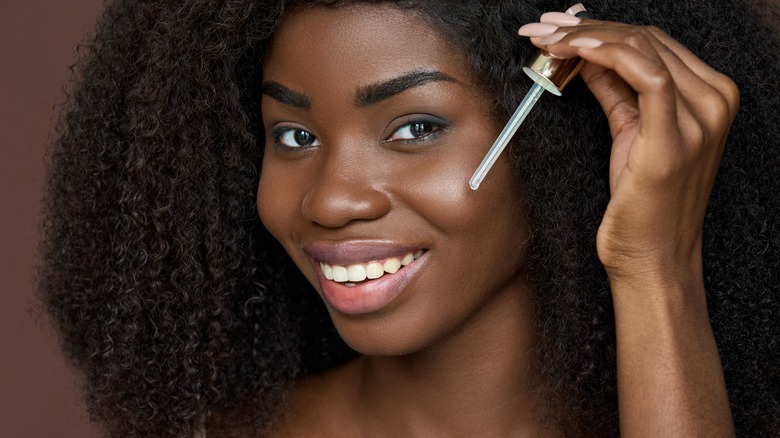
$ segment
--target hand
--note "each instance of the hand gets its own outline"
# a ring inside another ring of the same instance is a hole
[[[625,277],[634,278],[689,275],[692,269],[701,273],[701,247],[703,218],[729,129],[739,106],[739,92],[733,81],[709,67],[684,47],[659,29],[586,19],[573,23],[572,17],[554,13],[545,15],[548,26],[536,26],[537,32],[551,36],[531,38],[533,43],[557,56],[566,57],[579,56],[587,61],[580,73],[607,115],[613,140],[610,165],[610,182],[611,198],[598,232],[597,252],[612,281]]]
[[[723,373],[706,306],[701,257],[703,219],[728,132],[739,106],[739,93],[732,80],[715,71],[659,29],[592,20],[581,20],[553,12],[542,17],[548,24],[536,23],[520,31],[534,33],[533,43],[559,57],[581,56],[586,62],[580,73],[607,115],[613,141],[609,175],[611,198],[598,232],[596,249],[609,277],[615,315],[619,411],[622,436],[733,436],[734,432]]]

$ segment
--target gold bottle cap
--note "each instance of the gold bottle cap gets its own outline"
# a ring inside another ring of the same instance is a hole
[[[539,84],[551,93],[561,97],[563,89],[579,71],[584,61],[580,57],[563,59],[552,57],[548,52],[540,50],[537,54],[532,57],[522,70],[535,82]]]
[[[576,76],[584,62],[580,57],[564,59],[554,57],[547,51],[539,50],[526,64],[523,70],[532,80],[540,85],[554,95],[561,96],[563,88]],[[566,13],[578,16],[590,16],[582,4],[579,3],[566,10]]]

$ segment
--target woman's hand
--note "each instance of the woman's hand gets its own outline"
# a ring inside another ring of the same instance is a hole
[[[739,105],[739,93],[733,81],[712,69],[660,29],[585,19],[581,20],[555,12],[542,17],[544,23],[521,27],[521,35],[532,36],[532,43],[560,57],[581,56],[586,62],[580,74],[606,112],[613,140],[610,164],[610,201],[598,232],[596,249],[609,277],[615,308],[618,356],[618,377],[621,435],[682,436],[728,436],[734,433],[720,362],[706,310],[701,258],[703,218],[728,132]]]
[[[613,141],[610,168],[611,199],[598,233],[597,247],[599,256],[612,279],[628,276],[661,275],[680,275],[679,270],[699,267],[703,218],[728,131],[739,107],[739,93],[733,81],[711,68],[658,28],[633,26],[585,19],[575,26],[561,27],[550,36],[533,38],[532,42],[558,56],[569,57],[578,55],[587,61],[580,75],[599,101],[608,118]],[[554,23],[561,14],[546,14]]]

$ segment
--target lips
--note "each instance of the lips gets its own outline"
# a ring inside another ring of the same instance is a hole
[[[342,313],[355,315],[379,311],[400,294],[418,273],[427,259],[427,252],[423,247],[406,246],[384,241],[335,242],[318,242],[305,246],[304,251],[314,260],[318,281],[323,297],[329,306]]]

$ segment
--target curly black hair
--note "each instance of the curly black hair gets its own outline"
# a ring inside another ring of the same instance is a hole
[[[108,5],[77,66],[78,79],[56,141],[50,149],[39,284],[41,298],[59,328],[66,353],[82,371],[90,414],[114,437],[188,437],[205,428],[215,433],[240,427],[260,430],[271,421],[295,379],[336,366],[356,355],[339,338],[319,298],[257,218],[255,199],[264,138],[259,95],[264,50],[286,9],[308,3],[336,7],[349,1],[182,0],[178,1],[118,0]],[[736,426],[741,436],[767,436],[780,434],[780,160],[778,110],[780,106],[780,52],[775,31],[779,20],[768,4],[729,0],[702,0],[681,2],[592,0],[586,5],[604,19],[660,27],[740,86],[742,107],[733,126],[705,219],[703,256],[709,313],[721,356]],[[611,141],[605,116],[582,82],[575,79],[562,98],[543,98],[511,148],[527,194],[533,231],[527,268],[537,285],[541,339],[539,359],[550,383],[549,396],[559,422],[573,436],[613,436],[618,435],[614,320],[607,278],[595,252],[595,235],[608,200],[608,162]],[[400,0],[393,3],[425,18],[464,51],[502,118],[506,119],[530,86],[520,68],[533,49],[515,30],[545,12],[570,6],[560,1],[457,1]]]

